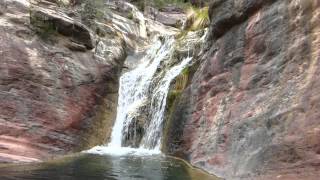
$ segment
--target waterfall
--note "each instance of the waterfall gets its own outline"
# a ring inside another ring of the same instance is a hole
[[[140,65],[131,71],[125,73],[121,76],[120,81],[118,104],[116,121],[112,130],[111,140],[109,144],[105,146],[98,146],[88,151],[90,153],[106,153],[116,155],[121,155],[130,153],[139,154],[149,154],[160,153],[160,149],[164,116],[167,96],[170,84],[173,79],[180,74],[192,59],[191,57],[188,57],[179,62],[174,66],[163,72],[156,83],[153,81],[161,65],[169,62],[174,51],[174,44],[175,40],[173,36],[167,36],[161,40],[158,38],[149,49],[143,58]],[[129,129],[129,125],[137,114],[142,113],[139,112],[140,108],[149,103],[148,112],[149,116],[145,125],[145,131],[138,148],[122,147],[123,145],[124,135],[128,133]]]
[[[142,147],[149,149],[155,149],[160,150],[161,141],[162,133],[162,128],[165,111],[167,97],[169,90],[170,84],[173,79],[181,73],[181,72],[188,64],[192,59],[192,57],[187,57],[179,64],[173,67],[165,74],[164,78],[160,80],[159,85],[154,91],[153,94],[151,101],[151,105],[150,112],[151,116],[150,123],[142,140]]]
[[[147,97],[148,91],[152,81],[151,81],[161,61],[171,54],[169,53],[172,51],[174,40],[173,38],[167,38],[163,46],[160,40],[156,41],[152,47],[151,47],[142,61],[143,63],[135,69],[122,75],[120,79],[120,83],[118,103],[117,117],[112,132],[111,141],[108,146],[116,146],[121,147],[121,143],[122,139],[123,131],[128,131],[125,129],[130,121],[132,116],[137,110],[140,105],[147,101]]]
[[[190,32],[183,41],[176,41],[174,35],[168,35],[155,38],[142,59],[136,62],[142,62],[133,69],[125,73],[120,77],[119,86],[119,92],[117,114],[111,135],[111,140],[108,144],[101,146],[97,146],[87,151],[89,153],[120,155],[131,154],[158,154],[162,152],[160,151],[167,100],[167,97],[171,83],[193,59],[190,55],[190,43],[194,48],[196,43],[203,43],[205,35],[200,35],[202,32]],[[129,4],[125,4],[131,8],[135,16],[139,21],[140,36],[146,35],[146,22],[141,12],[135,7]],[[126,28],[120,28],[126,26],[117,21],[113,21],[119,31],[126,33]],[[178,57],[174,56],[178,53]]]

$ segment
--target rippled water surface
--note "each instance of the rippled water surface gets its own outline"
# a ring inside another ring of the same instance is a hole
[[[150,156],[114,156],[90,154],[82,154],[77,156],[69,157],[51,162],[35,164],[22,165],[0,166],[0,180],[16,180],[20,179],[27,180],[86,180],[154,180],[215,180],[216,178],[195,169],[191,168],[182,161],[158,155]]]

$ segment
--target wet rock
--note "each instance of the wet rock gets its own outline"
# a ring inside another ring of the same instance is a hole
[[[147,127],[148,119],[148,113],[150,105],[150,102],[146,101],[144,101],[139,104],[137,108],[127,114],[131,120],[124,128],[123,135],[122,146],[138,148],[140,145],[145,132],[145,128]]]
[[[127,133],[126,131],[123,137],[124,138],[123,141],[122,146],[129,147],[127,146],[137,148],[140,146],[141,142],[142,139],[145,132],[145,125],[147,121],[148,117],[147,114],[145,114],[141,113],[134,116],[131,121],[130,124],[127,125]],[[146,112],[141,110],[141,111],[138,112]]]

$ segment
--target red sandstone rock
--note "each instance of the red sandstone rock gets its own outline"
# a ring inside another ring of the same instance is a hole
[[[65,46],[68,41],[82,43],[87,47],[91,49],[93,40],[88,29],[79,22],[64,15],[60,12],[52,16],[56,27],[66,27],[71,27],[68,32],[72,31],[74,26],[78,34],[83,35],[80,40],[68,37],[66,33],[46,34],[41,38],[33,31],[34,27],[29,22],[29,1],[15,0],[7,2],[4,14],[0,15],[0,149],[0,162],[36,161],[80,150],[104,143],[111,129],[115,116],[117,101],[118,78],[124,57],[123,42],[118,36],[105,36],[108,41],[99,40],[106,42],[112,40],[114,53],[109,54],[107,60],[102,57],[97,57],[93,51],[73,52]],[[46,14],[45,8],[36,9],[32,11],[42,13],[38,18],[44,17],[46,21],[50,21],[51,14]],[[100,51],[97,47],[96,52]]]
[[[173,124],[169,128],[169,138],[166,146],[169,153],[181,156],[189,161],[194,165],[215,174],[228,179],[318,179],[320,172],[320,130],[320,100],[319,96],[320,90],[319,74],[320,70],[320,45],[319,2],[310,0],[301,1],[273,0],[231,0],[221,1],[217,0],[212,2],[210,10],[211,24],[206,50],[202,58],[202,63],[195,74],[191,83],[181,97],[176,100],[172,115],[169,119]]]

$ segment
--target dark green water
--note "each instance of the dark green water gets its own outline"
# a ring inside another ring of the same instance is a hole
[[[191,168],[182,161],[171,158],[160,156],[147,156],[143,157],[135,156],[114,156],[87,154],[83,154],[77,156],[69,157],[51,162],[33,164],[4,166],[0,167],[0,180],[21,180],[19,179],[28,180],[215,180],[217,179],[198,170]]]

